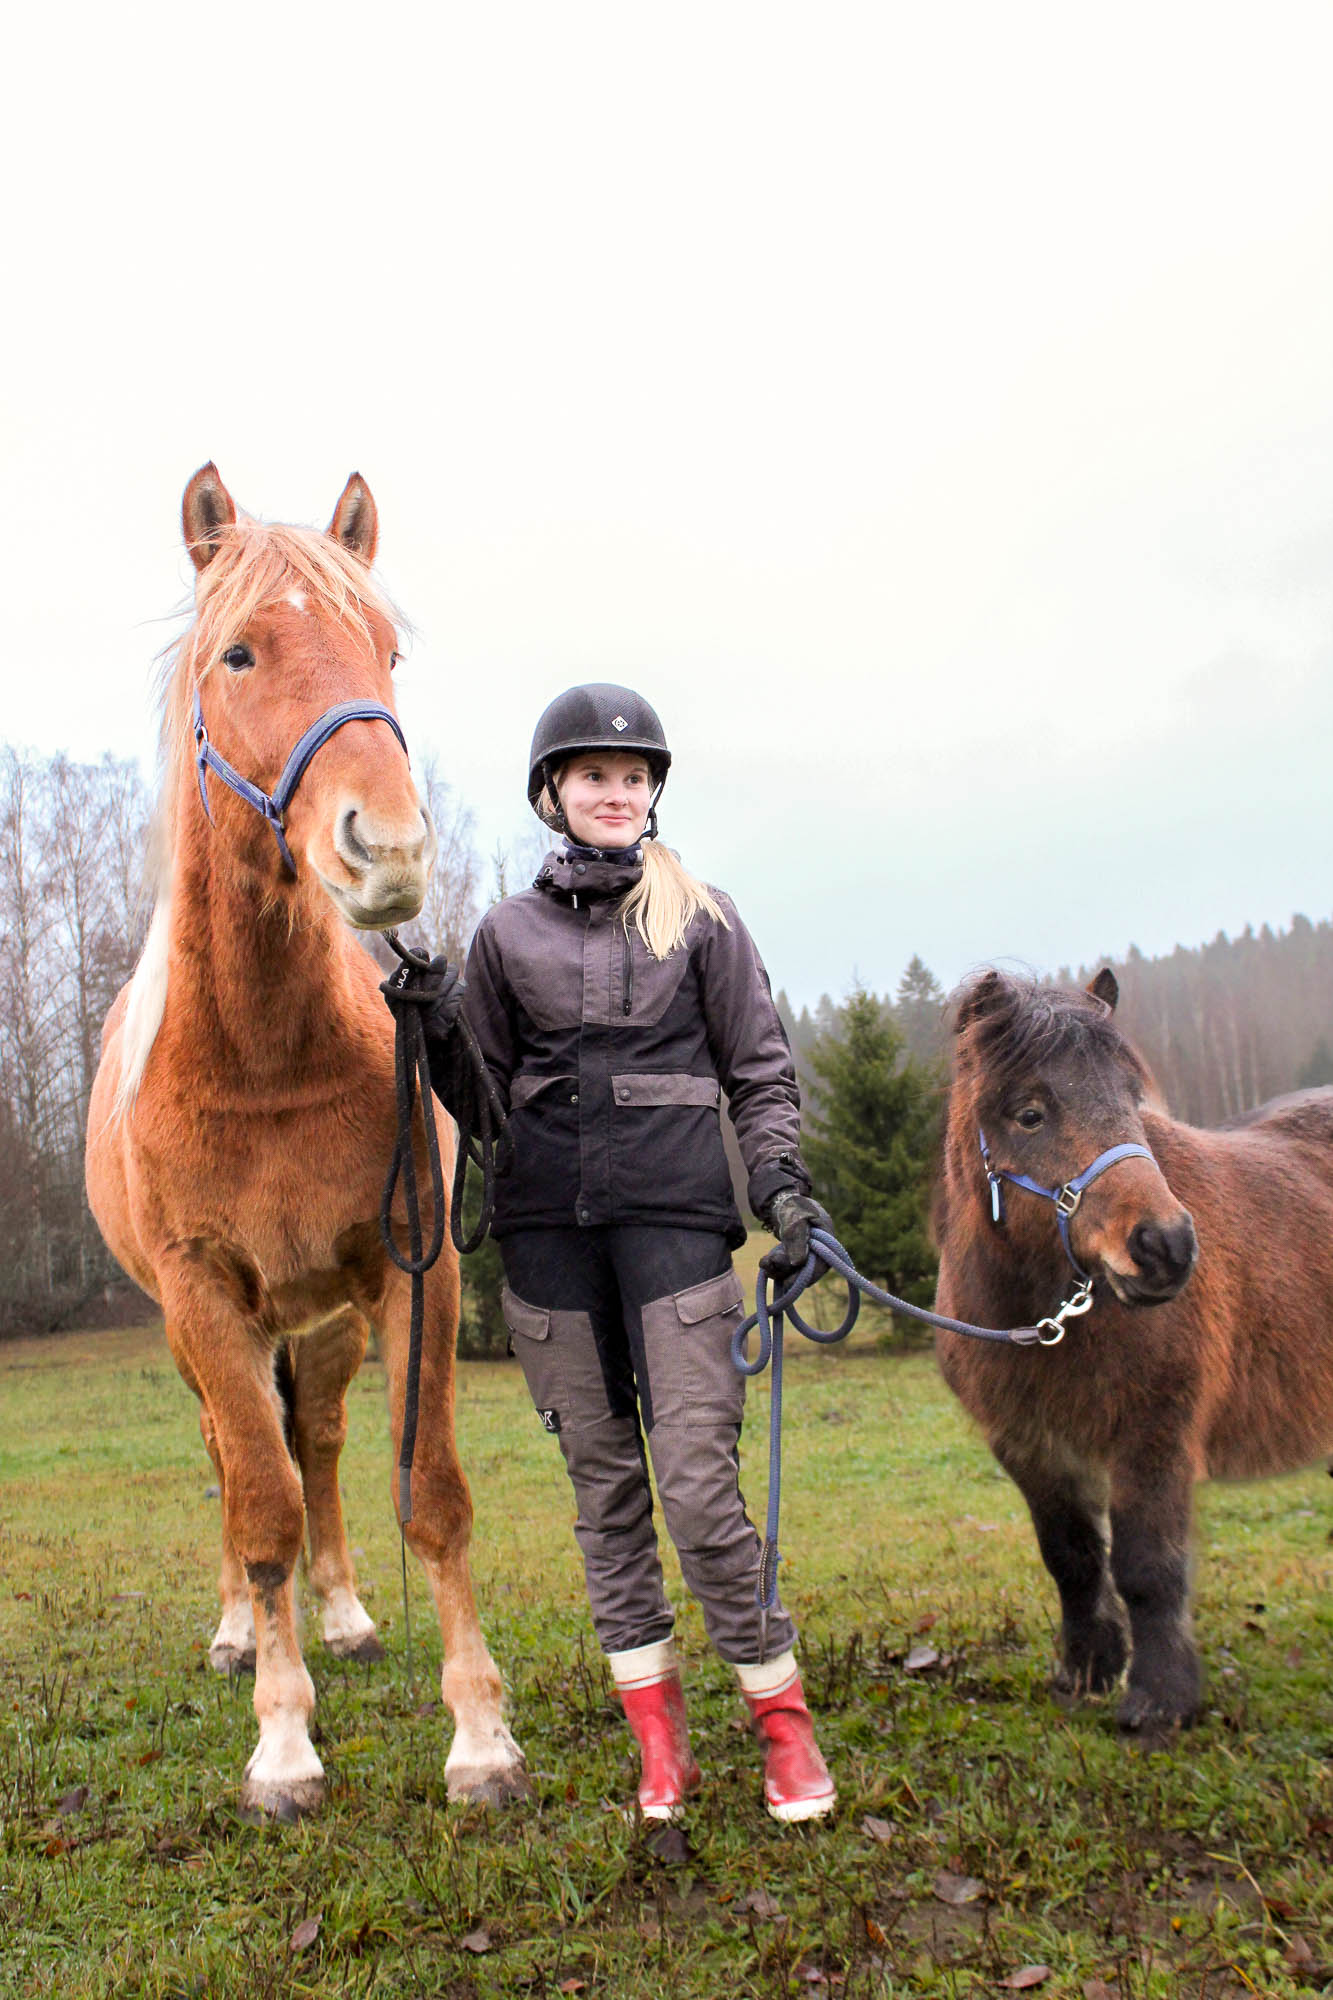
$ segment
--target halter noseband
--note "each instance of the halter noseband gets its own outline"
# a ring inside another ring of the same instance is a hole
[[[1083,1171],[1061,1186],[1047,1187],[1027,1176],[994,1166],[984,1131],[978,1126],[979,1148],[990,1188],[992,1225],[999,1226],[1005,1221],[1001,1181],[1007,1181],[1054,1203],[1057,1225],[1065,1254],[1079,1284],[1051,1321],[1040,1321],[1039,1326],[1063,1329],[1064,1319],[1086,1313],[1092,1305],[1093,1276],[1085,1271],[1073,1253],[1069,1233],[1069,1221],[1077,1209],[1086,1188],[1112,1166],[1129,1157],[1155,1158],[1147,1147],[1137,1143],[1121,1143],[1105,1150]]]
[[[294,877],[298,871],[285,837],[284,816],[304,772],[318,750],[346,723],[363,719],[384,721],[390,726],[407,755],[406,740],[396,716],[384,705],[369,701],[348,700],[330,707],[305,731],[289,755],[271,796],[243,776],[212,747],[203,717],[199,687],[194,690],[193,718],[198,784],[204,810],[210,824],[214,824],[207,788],[207,772],[209,768],[236,794],[260,813],[272,828],[283,864]]]

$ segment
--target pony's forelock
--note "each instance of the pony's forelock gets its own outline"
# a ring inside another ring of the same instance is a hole
[[[1146,1066],[1116,1025],[1109,1005],[1086,990],[1046,986],[1035,980],[989,971],[966,982],[949,1000],[957,1041],[957,1074],[984,1075],[989,1088],[1001,1090],[1025,1080],[1038,1067],[1064,1055],[1111,1059],[1136,1074],[1147,1091],[1155,1088]]]

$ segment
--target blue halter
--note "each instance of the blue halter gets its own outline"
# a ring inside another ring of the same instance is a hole
[[[1154,1158],[1148,1147],[1135,1143],[1121,1143],[1104,1151],[1081,1173],[1062,1185],[1048,1188],[1027,1176],[993,1166],[984,1131],[978,1127],[981,1154],[990,1187],[992,1223],[998,1227],[1005,1221],[1001,1182],[1006,1181],[1051,1201],[1055,1207],[1058,1228],[1067,1259],[1080,1283],[1091,1294],[1092,1278],[1081,1266],[1073,1253],[1069,1235],[1069,1221],[1077,1209],[1086,1188],[1113,1165],[1129,1157]]]
[[[348,700],[330,707],[305,731],[289,755],[271,796],[243,776],[212,747],[203,717],[199,687],[194,691],[193,718],[198,784],[203,807],[210,824],[214,824],[207,788],[207,772],[210,768],[234,793],[259,812],[272,828],[283,864],[294,877],[298,871],[285,837],[284,816],[304,772],[318,749],[345,724],[360,719],[382,720],[390,726],[407,755],[407,746],[399,721],[388,707],[369,701]]]

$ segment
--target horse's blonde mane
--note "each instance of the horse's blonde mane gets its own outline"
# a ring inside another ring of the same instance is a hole
[[[167,974],[167,917],[179,786],[193,759],[192,696],[230,645],[238,640],[254,616],[297,590],[305,593],[307,609],[332,616],[364,638],[369,638],[368,611],[399,627],[403,618],[374,582],[365,564],[331,535],[307,528],[264,523],[242,514],[215,535],[216,552],[197,577],[194,616],[185,630],[162,653],[159,686],[161,721],[159,745],[160,787],[150,866],[155,908],[147,942],[132,977],[122,1037],[120,1077],[112,1116],[120,1117],[132,1106],[164,1012]]]

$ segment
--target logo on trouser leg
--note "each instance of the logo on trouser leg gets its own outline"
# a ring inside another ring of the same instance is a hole
[[[561,1429],[560,1415],[557,1409],[539,1409],[537,1413],[544,1429],[551,1433],[559,1433]]]

